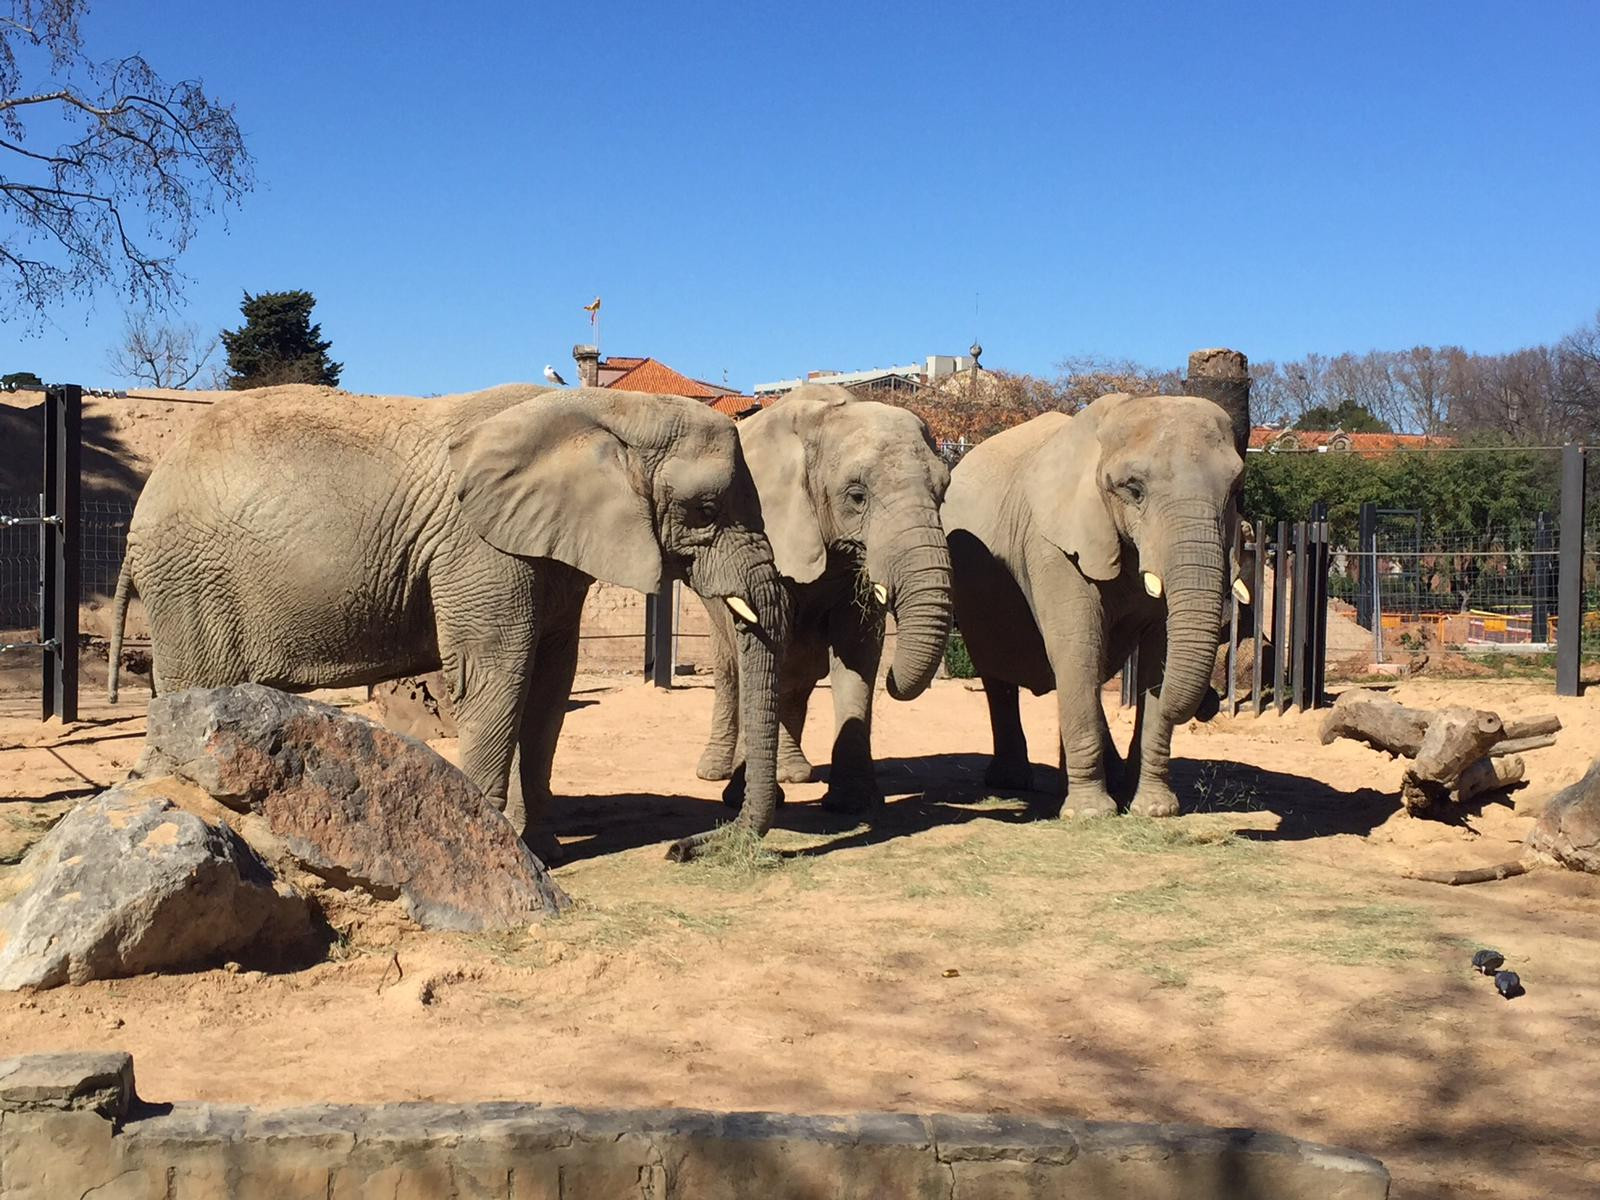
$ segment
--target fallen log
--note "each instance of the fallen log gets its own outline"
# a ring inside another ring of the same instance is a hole
[[[1558,733],[1562,727],[1561,719],[1555,714],[1545,714],[1539,716],[1524,718],[1512,718],[1504,722],[1505,736],[1508,741],[1525,739]]]
[[[1513,755],[1532,750],[1554,745],[1556,741],[1554,734],[1539,735],[1506,739],[1492,747],[1489,753],[1494,756]]]
[[[1507,789],[1523,782],[1525,777],[1525,763],[1520,756],[1481,758],[1462,771],[1456,783],[1456,799],[1461,802],[1468,802],[1488,793]]]
[[[1340,696],[1324,721],[1321,732],[1321,742],[1326,745],[1340,736],[1362,741],[1376,749],[1407,758],[1416,757],[1431,721],[1436,714],[1432,710],[1413,709],[1369,693],[1347,692]]]
[[[1524,874],[1530,869],[1530,865],[1520,859],[1487,867],[1446,871],[1406,871],[1403,877],[1455,886],[1504,879]]]
[[[1439,711],[1429,724],[1413,765],[1402,775],[1401,800],[1408,811],[1418,812],[1446,799],[1464,771],[1476,761],[1485,757],[1492,746],[1503,739],[1503,721],[1491,711],[1451,708]]]

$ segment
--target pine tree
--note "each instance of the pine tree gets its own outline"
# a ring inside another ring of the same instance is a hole
[[[310,291],[245,293],[240,307],[246,321],[239,330],[223,330],[220,335],[228,356],[228,388],[238,390],[292,383],[307,383],[337,386],[344,365],[331,360],[327,353],[332,343],[321,339],[320,324],[313,324],[310,319],[315,300]]]

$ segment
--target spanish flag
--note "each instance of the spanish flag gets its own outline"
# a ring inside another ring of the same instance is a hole
[[[598,312],[601,306],[601,298],[597,295],[593,302],[587,305],[583,306],[583,311],[587,312],[590,316],[590,320],[592,325],[596,322]]]

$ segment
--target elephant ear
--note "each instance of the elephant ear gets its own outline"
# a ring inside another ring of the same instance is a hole
[[[807,440],[802,430],[820,417],[822,409],[840,404],[842,400],[815,400],[790,396],[740,423],[738,428],[742,450],[759,494],[764,527],[779,573],[798,583],[809,583],[821,575],[826,564],[826,546],[810,488],[807,467]]]
[[[1022,489],[1038,529],[1045,538],[1071,558],[1087,578],[1103,582],[1115,578],[1120,570],[1120,540],[1099,478],[1102,449],[1098,430],[1108,415],[1132,397],[1120,392],[1100,397],[1068,421],[1038,447],[1023,470]]]
[[[468,525],[493,547],[511,555],[557,559],[592,577],[650,594],[660,590],[663,564],[651,506],[636,486],[631,446],[616,430],[624,424],[617,400],[574,391],[556,399],[540,396],[510,407],[454,437],[449,448],[459,502]]]

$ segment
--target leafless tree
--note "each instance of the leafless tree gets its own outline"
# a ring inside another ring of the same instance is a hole
[[[107,362],[112,371],[121,378],[164,388],[185,388],[198,377],[219,344],[217,336],[203,342],[196,326],[159,322],[146,311],[127,315],[122,343],[108,353]]]
[[[168,305],[184,282],[175,264],[207,212],[238,201],[253,184],[253,167],[231,108],[210,97],[198,81],[167,82],[138,54],[98,61],[86,55],[78,26],[87,0],[0,0],[0,320],[22,317],[36,323],[48,307],[68,296],[91,294],[102,285],[118,286],[140,307]]]

